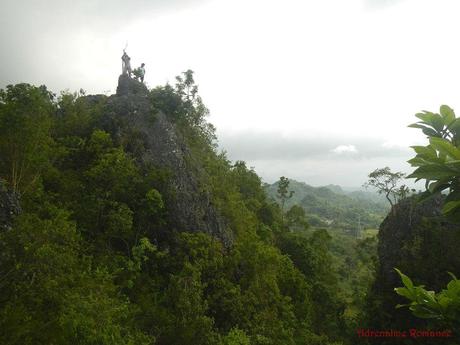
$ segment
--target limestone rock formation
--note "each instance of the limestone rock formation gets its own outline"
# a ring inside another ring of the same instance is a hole
[[[434,222],[438,220],[445,231],[453,231],[459,227],[454,224],[450,223],[442,217],[442,212],[443,198],[439,196],[425,202],[417,203],[412,199],[408,199],[404,200],[397,205],[394,213],[389,213],[380,226],[378,252],[380,264],[380,272],[386,283],[392,286],[397,286],[400,282],[399,276],[394,271],[393,267],[400,267],[400,262],[408,259],[406,250],[409,243],[412,243],[415,238],[425,235],[422,228],[424,220]]]
[[[149,92],[148,91],[147,87],[142,83],[137,81],[136,80],[131,78],[126,75],[120,75],[119,78],[116,93],[117,96],[130,95],[145,95]]]
[[[402,329],[415,328],[424,329],[428,326],[426,320],[414,317],[407,308],[396,309],[396,305],[407,303],[407,300],[395,293],[394,288],[402,285],[401,279],[393,268],[398,268],[413,279],[415,285],[424,285],[430,290],[439,291],[445,287],[450,278],[447,272],[460,273],[460,259],[458,255],[458,244],[460,240],[460,225],[451,222],[442,215],[443,198],[441,195],[421,203],[416,203],[413,198],[405,199],[395,206],[394,212],[390,212],[381,225],[378,237],[379,241],[378,248],[379,266],[377,270],[375,280],[368,298],[368,318],[370,322],[368,327],[378,329]],[[392,339],[381,340],[380,344],[395,344]],[[431,344],[431,339],[418,341],[417,344]]]
[[[232,244],[232,234],[227,230],[225,222],[211,203],[211,197],[200,184],[203,179],[204,169],[194,163],[190,151],[175,125],[164,113],[155,113],[149,100],[149,93],[145,85],[126,76],[120,75],[116,94],[109,97],[104,115],[102,119],[104,129],[110,132],[114,138],[122,138],[129,134],[136,137],[142,148],[138,154],[135,147],[131,147],[131,153],[145,166],[151,165],[169,171],[171,177],[169,181],[169,192],[164,194],[174,195],[165,201],[169,213],[168,217],[170,225],[178,231],[186,231],[193,232],[200,231],[208,233],[220,239],[226,247]]]

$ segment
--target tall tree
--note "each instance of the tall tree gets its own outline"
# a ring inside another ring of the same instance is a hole
[[[289,186],[289,179],[283,176],[281,176],[279,181],[278,182],[277,196],[281,203],[282,219],[282,223],[284,227],[285,219],[284,215],[285,211],[285,207],[286,201],[292,197],[294,193],[294,191],[290,191],[288,190]]]
[[[35,87],[28,84],[7,85],[6,90],[0,89],[0,172],[5,178],[13,190],[20,192],[24,192],[36,182],[44,168],[48,164],[52,141],[50,134],[51,124],[51,115],[54,109],[53,94],[48,91],[45,86]]]
[[[293,205],[286,213],[286,217],[287,223],[288,226],[291,231],[296,230],[304,230],[308,229],[309,225],[307,220],[306,218],[305,211],[301,206],[297,205]]]
[[[405,174],[401,172],[395,172],[393,173],[389,167],[384,167],[386,168],[377,169],[372,172],[368,175],[369,179],[364,185],[366,187],[372,187],[376,188],[379,194],[383,194],[390,204],[392,209],[397,202],[407,196],[409,192],[409,188],[403,184],[400,184],[403,179],[405,178]]]
[[[214,126],[206,121],[206,118],[209,114],[209,109],[206,107],[198,93],[198,85],[196,85],[193,76],[193,71],[189,69],[176,78],[176,83],[174,92],[178,95],[182,102],[181,106],[182,118],[188,126],[189,134],[192,140],[200,142],[204,141],[208,145],[215,147],[215,142],[216,138]]]

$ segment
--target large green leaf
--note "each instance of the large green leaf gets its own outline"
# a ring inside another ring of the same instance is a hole
[[[411,279],[400,271],[399,269],[395,268],[393,269],[399,274],[404,285],[407,289],[411,290],[415,287],[414,286]]]
[[[441,137],[441,134],[440,134],[436,131],[433,129],[429,128],[425,128],[421,130],[423,131],[423,133],[428,136],[433,137]]]
[[[426,319],[432,319],[441,317],[438,314],[431,310],[425,307],[420,305],[417,305],[410,308],[415,316]]]
[[[425,191],[421,193],[416,197],[417,202],[423,202],[429,200],[433,198],[438,194],[434,193],[430,193],[429,191]]]
[[[424,122],[417,122],[419,123],[415,123],[408,126],[410,128],[423,129],[428,128],[430,128],[426,126],[428,125],[421,124]]]
[[[448,202],[460,200],[460,191],[458,190],[452,190],[447,196],[445,200],[445,203],[450,203]]]
[[[435,129],[435,130],[439,132],[443,130],[445,124],[443,118],[438,114],[433,114],[432,125]]]
[[[456,134],[459,134],[460,132],[460,118],[457,118],[448,126],[449,130],[450,130]]]
[[[435,162],[438,159],[437,154],[436,150],[431,146],[429,145],[427,146],[411,146],[412,149],[416,152],[418,157],[421,158]]]
[[[431,309],[435,309],[433,310],[439,309],[439,304],[437,303],[436,296],[434,291],[428,291],[420,287],[416,287],[418,298],[423,304],[424,304]]]
[[[418,156],[416,157],[411,159],[407,161],[411,166],[421,166],[431,163],[425,159],[422,158]]]
[[[442,211],[443,215],[444,215],[450,218],[451,220],[456,221],[460,220],[460,201],[454,201],[444,204]]]
[[[443,118],[445,124],[448,126],[455,120],[455,115],[454,111],[450,107],[446,105],[442,105],[440,108],[440,113]]]
[[[426,111],[423,111],[423,113],[419,113],[415,114],[416,117],[422,120],[425,124],[432,125],[434,114],[434,113]]]
[[[443,129],[444,125],[444,121],[441,115],[434,113],[426,111],[422,112],[424,113],[419,113],[415,115],[417,117],[423,121],[419,123],[425,124],[434,128],[435,130],[436,131],[429,129],[423,129],[423,132],[429,136],[432,130],[434,133],[439,132]]]
[[[413,297],[413,295],[410,290],[404,287],[397,287],[399,288],[394,288],[395,292],[400,295],[409,299],[412,299]],[[408,305],[398,305],[395,307],[399,308]]]
[[[451,272],[446,272],[450,275],[448,276],[451,276],[454,281],[456,281],[459,279],[455,276],[457,275],[455,275]],[[457,282],[460,283],[460,281]],[[460,289],[460,284],[459,287]]]
[[[460,160],[460,150],[450,143],[448,140],[440,138],[430,138],[430,144],[432,147],[440,152],[453,158],[453,159]]]
[[[447,188],[449,188],[450,184],[448,183],[448,179],[443,179],[438,181],[430,183],[428,187],[428,189],[430,192],[431,193],[437,193]]]
[[[413,173],[406,177],[410,178],[414,178],[434,180],[438,180],[446,178],[452,178],[455,176],[456,172],[444,165],[438,164],[429,164],[424,166],[418,167]]]
[[[456,171],[459,175],[460,173],[460,160],[446,160],[445,164],[451,169]]]

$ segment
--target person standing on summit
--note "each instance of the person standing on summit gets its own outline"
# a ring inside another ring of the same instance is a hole
[[[136,80],[140,80],[143,84],[145,73],[145,63],[142,63],[140,67],[134,69],[133,71],[134,77]]]
[[[141,82],[145,81],[144,80],[145,72],[145,63],[144,64],[143,62],[139,68],[139,74]]]
[[[131,77],[132,70],[131,69],[130,58],[127,54],[125,50],[123,50],[123,54],[121,58],[122,60],[122,73],[123,75],[128,74],[129,77]]]

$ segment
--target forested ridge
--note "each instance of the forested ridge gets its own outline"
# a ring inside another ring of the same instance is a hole
[[[453,253],[456,242],[455,231],[449,241],[441,241],[435,232],[422,231],[425,221],[412,222],[412,208],[397,206],[400,211],[387,216],[377,242],[374,236],[359,238],[325,228],[322,223],[309,224],[309,208],[316,206],[311,202],[286,204],[288,188],[268,195],[260,177],[242,161],[232,162],[218,150],[214,127],[206,121],[208,110],[200,97],[191,70],[177,77],[176,84],[148,88],[136,81],[121,75],[116,94],[110,96],[63,92],[56,96],[44,86],[37,87],[27,84],[10,85],[0,92],[0,344],[53,344],[270,345],[331,345],[365,343],[370,339],[357,338],[357,328],[400,326],[401,317],[412,318],[405,310],[395,308],[394,287],[401,285],[392,266],[393,262],[407,272],[421,277],[433,266],[422,252],[430,250],[431,242],[423,236],[435,236],[438,250]],[[342,196],[334,196],[341,206],[335,215],[343,216],[352,203],[355,207],[351,215],[338,223],[343,229],[359,213],[374,226],[383,209]],[[387,250],[401,222],[408,220],[411,233],[393,252]],[[458,270],[457,262],[447,258],[440,264],[441,269]],[[440,275],[434,280],[436,289],[447,281]],[[440,214],[436,214],[439,229],[445,225]],[[325,211],[324,200],[318,200],[318,210]],[[386,281],[389,269],[392,273],[390,285]],[[322,194],[330,196],[330,188]]]
[[[305,210],[310,225],[322,227],[345,229],[351,233],[357,234],[361,229],[377,229],[389,210],[389,205],[383,197],[374,192],[361,190],[357,190],[350,192],[346,192],[339,186],[330,185],[319,187],[314,187],[307,184],[290,179],[288,188],[294,192],[291,198],[287,200],[286,207],[289,208],[295,205],[301,206]],[[277,200],[276,196],[278,185],[278,181],[265,187],[268,195]]]

